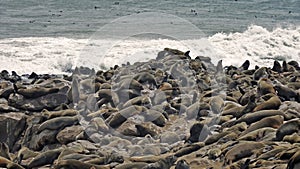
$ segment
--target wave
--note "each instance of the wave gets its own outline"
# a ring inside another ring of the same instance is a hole
[[[290,28],[277,28],[271,31],[256,25],[252,25],[245,31],[226,34],[224,33],[218,33],[207,38],[185,40],[163,39],[141,39],[134,37],[119,40],[103,39],[75,39],[60,37],[36,37],[18,38],[0,39],[0,67],[9,71],[15,71],[20,74],[27,74],[32,72],[54,74],[68,73],[77,66],[83,66],[97,69],[106,69],[117,64],[119,65],[128,62],[132,63],[140,61],[145,61],[156,58],[158,52],[164,49],[165,47],[174,48],[184,51],[190,50],[192,58],[200,55],[211,57],[214,63],[222,59],[224,65],[233,65],[237,66],[247,59],[251,62],[251,67],[257,65],[272,66],[274,60],[283,61],[295,60],[300,62],[300,27]]]

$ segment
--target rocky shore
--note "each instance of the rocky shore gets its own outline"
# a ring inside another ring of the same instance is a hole
[[[216,169],[220,168],[237,169],[259,168],[272,169],[300,169],[300,65],[295,61],[274,62],[274,66],[269,68],[258,65],[253,69],[249,69],[250,61],[245,61],[240,67],[230,66],[223,66],[220,60],[215,66],[210,58],[201,56],[191,59],[188,52],[165,48],[156,58],[147,62],[129,63],[111,68],[105,71],[96,71],[85,67],[76,68],[71,75],[51,75],[47,74],[39,75],[35,73],[21,76],[14,72],[10,73],[4,70],[0,74],[0,167],[15,169],[32,168],[79,169],[201,169]]]

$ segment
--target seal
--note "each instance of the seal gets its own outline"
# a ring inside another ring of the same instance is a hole
[[[250,61],[248,60],[246,60],[240,67],[241,70],[248,70],[250,65]]]
[[[154,163],[149,164],[146,166],[141,169],[170,169],[170,167],[174,164],[177,159],[177,157],[175,156],[168,156],[168,157],[161,159],[158,161]]]
[[[198,123],[193,124],[193,125],[190,129],[190,137],[188,138],[188,142],[195,143],[195,142],[204,141],[209,134],[209,130],[207,126],[202,123],[196,122]]]
[[[11,160],[11,158],[9,152],[9,148],[7,144],[2,142],[0,142],[0,156],[5,158]]]
[[[56,159],[57,159],[59,155],[63,150],[63,148],[57,148],[59,149],[50,150],[42,153],[38,155],[29,162],[27,166],[29,168],[39,167],[47,164],[52,164],[55,160]]]
[[[270,70],[276,71],[274,72],[281,73],[282,72],[282,68],[280,64],[277,60],[275,60],[273,66],[274,67]]]
[[[287,169],[296,169],[300,168],[300,151],[297,152],[290,158],[288,162]]]
[[[223,109],[225,104],[223,99],[219,96],[216,96],[211,98],[209,103],[211,111],[215,114],[219,114],[221,113]]]
[[[283,97],[285,101],[296,100],[298,99],[298,95],[297,92],[290,88],[286,87],[282,85],[275,85],[274,88],[276,89],[277,93],[277,95],[281,97],[282,99]]]
[[[24,167],[20,166],[20,165],[13,162],[3,157],[0,157],[0,167],[4,167],[8,169],[24,169]]]
[[[242,142],[240,143],[239,143],[230,149],[225,155],[225,163],[223,164],[231,164],[234,162],[246,157],[248,157],[255,153],[255,151],[259,151],[260,149],[264,147],[264,144],[259,142]]]
[[[275,133],[276,131],[276,129],[269,127],[264,127],[266,128],[261,128],[248,133],[238,138],[238,140],[256,141],[259,141],[260,140],[270,133]]]
[[[272,109],[275,110],[279,108],[281,104],[281,101],[278,96],[275,95],[266,101],[262,103],[257,105],[254,109],[253,111],[257,111],[264,110]]]
[[[44,130],[46,129],[53,130],[58,130],[68,126],[73,125],[78,123],[78,118],[77,116],[71,117],[65,116],[67,117],[57,117],[46,121],[41,124],[40,125],[38,128],[38,133],[39,133]]]
[[[295,134],[289,135],[284,136],[283,141],[285,141],[289,142],[293,144],[296,143],[300,143],[300,137],[297,133],[293,133]]]
[[[87,163],[81,162],[83,161],[68,159],[70,160],[62,160],[58,161],[55,165],[54,163],[54,168],[58,169],[62,169],[66,168],[71,169],[76,169],[80,168],[81,169],[110,169],[110,166],[106,165],[95,165]]]
[[[260,120],[256,122],[251,124],[242,134],[241,132],[241,136],[246,135],[248,133],[256,130],[259,129],[266,127],[279,128],[283,123],[283,117],[279,115],[277,115],[275,116],[267,117]]]
[[[300,130],[300,120],[298,119],[296,120],[292,120],[288,121],[280,126],[277,131],[276,134],[276,139],[274,140],[278,141],[281,141],[284,137],[284,136],[293,134],[295,132],[299,132]]]
[[[252,123],[260,120],[266,117],[274,116],[276,115],[280,115],[284,117],[285,117],[285,115],[282,111],[278,110],[263,110],[259,111],[251,113],[246,114],[234,122],[236,124],[242,122],[246,122],[248,125]]]
[[[78,111],[73,109],[69,109],[57,111],[51,111],[51,112],[45,109],[40,112],[49,119],[50,119],[63,116],[76,116],[78,113]]]
[[[264,78],[268,77],[267,67],[266,69],[266,67],[262,67],[258,69],[253,73],[253,79],[255,80],[259,80],[260,78]]]
[[[189,165],[186,160],[182,159],[178,161],[176,165],[175,169],[190,169]]]
[[[261,78],[258,83],[257,92],[261,95],[263,95],[271,93],[276,94],[276,93],[271,81],[267,78]]]

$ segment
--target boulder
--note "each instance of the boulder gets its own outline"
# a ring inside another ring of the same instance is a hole
[[[22,132],[24,131],[26,123],[26,115],[22,113],[8,113],[4,114],[1,114],[0,117],[0,142],[3,142],[7,144],[10,150],[11,149],[12,149],[15,143],[19,138]]]
[[[19,94],[11,94],[9,97],[9,105],[14,107],[20,109],[31,111],[40,111],[44,109],[52,110],[53,109],[62,104],[67,103],[68,103],[68,99],[66,95],[65,94],[53,93],[47,95],[32,99],[27,99],[23,96]]]

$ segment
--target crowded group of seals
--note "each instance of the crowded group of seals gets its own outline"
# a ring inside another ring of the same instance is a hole
[[[98,71],[84,67],[76,68],[71,75],[51,75],[47,74],[39,75],[35,73],[20,76],[15,72],[10,73],[4,70],[0,74],[0,167],[15,169],[32,168],[45,168],[66,169],[73,168],[90,169],[94,168],[99,169],[187,169],[214,168],[243,169],[249,168],[296,169],[300,167],[300,67],[296,61],[282,62],[274,61],[274,66],[270,68],[257,66],[253,69],[249,69],[251,62],[245,61],[240,67],[230,66],[223,66],[221,59],[215,66],[209,57],[199,56],[193,59],[189,56],[189,52],[183,52],[175,49],[165,48],[156,58],[145,62],[129,63],[113,67],[108,70]]]

